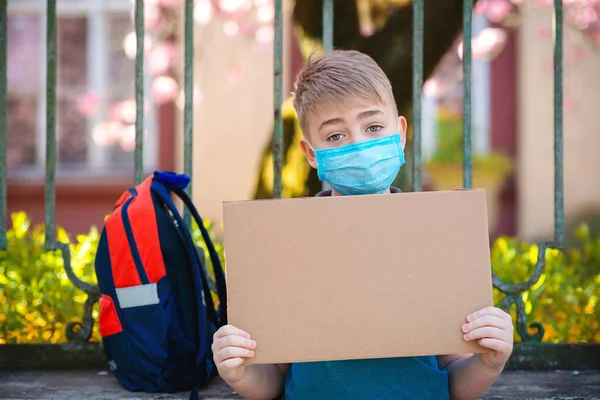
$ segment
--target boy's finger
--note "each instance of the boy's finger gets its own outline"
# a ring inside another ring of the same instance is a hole
[[[499,328],[504,328],[508,325],[506,321],[496,316],[492,315],[483,315],[472,321],[467,323],[462,326],[462,330],[465,334],[475,329],[485,326],[491,326]]]
[[[495,307],[486,307],[467,316],[467,321],[470,322],[476,319],[481,316],[486,315],[493,315],[502,319],[510,318],[510,317],[507,313],[500,309]]]
[[[242,358],[231,358],[226,360],[225,360],[220,363],[221,369],[226,370],[230,370],[236,368],[240,366],[244,363],[244,359]]]
[[[213,343],[213,352],[217,351],[229,346],[233,346],[240,347],[253,350],[256,348],[256,343],[254,340],[246,338],[236,335],[230,335],[220,338]]]
[[[498,339],[490,338],[483,338],[477,342],[483,347],[496,351],[500,353],[511,353],[511,345],[504,341]]]
[[[231,325],[226,325],[222,327],[215,333],[215,339],[221,338],[230,335],[236,335],[244,337],[250,338],[250,335],[246,332],[238,328]]]
[[[507,334],[504,330],[494,327],[485,326],[485,327],[476,329],[464,335],[463,336],[464,340],[469,341],[487,338],[502,339]]]
[[[226,360],[232,358],[238,358],[236,357],[246,358],[253,357],[255,352],[253,350],[237,347],[230,346],[222,349],[218,351],[215,358],[221,361]]]

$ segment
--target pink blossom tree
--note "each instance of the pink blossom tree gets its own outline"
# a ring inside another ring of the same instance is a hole
[[[554,0],[482,0],[475,4],[474,11],[475,15],[482,15],[486,17],[492,26],[481,31],[477,36],[472,39],[472,54],[473,60],[482,60],[491,61],[502,51],[506,43],[509,31],[516,29],[520,26],[522,7],[554,8]],[[589,44],[592,49],[597,50],[600,46],[600,0],[563,0],[565,23],[575,28]],[[425,93],[430,96],[440,98],[462,84],[461,62],[462,57],[463,38],[462,34],[457,40],[456,45],[443,59],[438,66],[435,73],[427,80],[424,86]],[[565,52],[567,62],[579,62],[586,58],[586,50],[582,48],[577,48],[572,51]],[[537,33],[539,40],[552,40],[552,31],[547,28],[541,28]],[[572,105],[573,100],[565,95],[565,107]]]

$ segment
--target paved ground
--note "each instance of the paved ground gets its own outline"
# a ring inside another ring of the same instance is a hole
[[[0,371],[0,399],[6,400],[19,399],[104,399],[108,400],[161,399],[188,399],[189,393],[182,393],[178,395],[166,395],[130,393],[122,389],[110,375],[103,371],[22,371],[16,372]],[[564,371],[560,372],[507,372],[502,375],[491,390],[483,399],[488,400],[520,400],[537,399],[600,400],[600,371],[590,371],[580,372]],[[216,381],[202,392],[200,399],[207,400],[236,400],[242,398],[237,395],[221,381]]]

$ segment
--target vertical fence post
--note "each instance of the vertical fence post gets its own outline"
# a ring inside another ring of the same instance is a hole
[[[463,93],[463,188],[472,188],[472,139],[471,134],[472,120],[471,105],[472,107],[471,92],[472,76],[471,72],[472,68],[472,22],[473,0],[464,0],[463,7],[463,83],[464,90]]]
[[[334,7],[333,0],[323,0],[322,17],[322,41],[323,51],[326,52],[333,50],[333,41],[334,11]]]
[[[7,5],[8,1],[3,1],[0,5],[0,250],[6,250],[7,246],[7,173],[7,44]]]
[[[274,173],[273,198],[282,198],[282,178],[283,156],[283,132],[282,101],[283,97],[282,90],[282,47],[283,31],[282,4],[283,0],[275,0],[274,5],[275,10],[274,21],[274,29],[275,33],[274,42],[274,131],[272,148]]]
[[[554,206],[555,240],[558,246],[562,248],[564,244],[564,193],[563,170],[563,5],[562,0],[554,0],[554,107]]]
[[[422,99],[423,77],[423,53],[424,5],[424,0],[414,0],[413,7],[413,110],[413,156],[412,185],[415,192],[422,191]],[[406,135],[406,131],[401,134]]]
[[[136,49],[135,72],[135,87],[136,109],[136,120],[135,124],[136,134],[134,161],[134,177],[136,185],[142,182],[143,178],[143,162],[144,128],[144,49],[145,45],[144,22],[144,11],[143,0],[136,0],[135,5],[135,15]]]
[[[191,179],[186,191],[192,197],[193,151],[193,92],[194,76],[193,72],[194,58],[194,27],[193,10],[194,4],[193,0],[185,0],[185,26],[184,30],[185,40],[184,45],[185,49],[184,80],[184,94],[185,98],[184,111],[184,173]],[[187,226],[191,229],[191,215],[186,206],[184,212],[184,220]]]
[[[323,0],[322,13],[322,42],[323,52],[325,53],[333,50],[333,38],[334,16],[334,7],[333,0]],[[328,190],[332,188],[327,182],[323,181],[322,184],[322,190]]]
[[[56,236],[55,215],[55,199],[56,195],[55,190],[56,152],[56,100],[57,54],[56,17],[56,0],[47,0],[47,35],[46,39],[47,43],[46,88],[46,157],[45,194],[45,245],[48,250],[55,249]]]
[[[57,31],[56,0],[47,0],[47,22],[46,87],[46,149],[45,172],[45,250],[61,250],[65,272],[72,283],[81,290],[86,292],[88,296],[84,305],[83,323],[75,322],[69,322],[66,328],[67,338],[71,341],[87,341],[91,337],[93,326],[92,308],[94,303],[98,301],[100,295],[97,286],[81,281],[75,274],[72,268],[69,243],[57,242],[56,231],[56,218],[55,213],[56,197],[55,182],[57,155],[56,150],[56,94],[57,72]]]

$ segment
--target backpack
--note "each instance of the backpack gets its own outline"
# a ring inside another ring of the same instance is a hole
[[[111,215],[106,219],[99,243],[95,263],[95,270],[101,295],[99,302],[99,329],[110,369],[122,386],[130,391],[174,393],[190,389],[197,400],[198,388],[208,383],[217,373],[211,349],[213,333],[227,322],[225,277],[218,255],[200,216],[185,191],[189,181],[188,176],[158,171],[137,186],[126,191],[117,202]],[[214,270],[214,280],[210,277],[201,249],[194,245],[191,234],[171,198],[171,194],[177,195],[192,214],[200,230]]]

